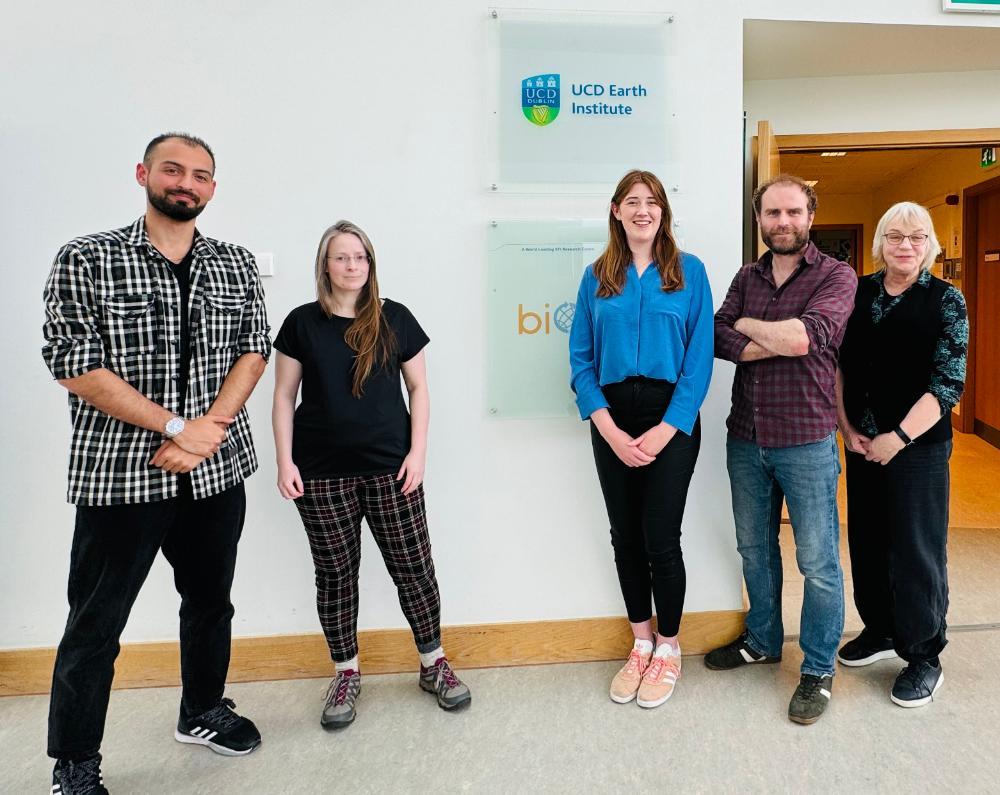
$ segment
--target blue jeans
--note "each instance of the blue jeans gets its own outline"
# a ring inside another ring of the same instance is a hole
[[[796,561],[805,581],[801,618],[800,643],[804,656],[801,672],[820,676],[833,674],[835,655],[842,634],[844,619],[843,579],[839,554],[839,520],[836,496],[840,465],[835,433],[820,442],[784,448],[768,448],[730,436],[727,440],[727,458],[738,547],[743,560],[743,572],[751,606],[746,617],[747,644],[755,651],[770,656],[780,656],[784,637],[781,612],[782,564],[778,537],[783,499],[787,503],[796,546]]]

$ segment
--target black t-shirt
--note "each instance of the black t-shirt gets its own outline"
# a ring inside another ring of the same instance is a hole
[[[302,397],[294,418],[292,456],[304,480],[397,472],[410,448],[410,422],[402,390],[400,365],[418,354],[430,340],[408,309],[399,303],[386,299],[383,304],[383,316],[396,337],[397,350],[388,367],[375,370],[364,385],[362,397],[356,399],[351,392],[355,354],[347,345],[344,335],[354,318],[327,317],[317,301],[295,308],[285,320],[274,342],[276,349],[302,364]]]

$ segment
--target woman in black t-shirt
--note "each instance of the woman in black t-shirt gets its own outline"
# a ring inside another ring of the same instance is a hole
[[[276,377],[272,417],[278,465],[278,490],[287,499],[294,499],[308,536],[316,572],[317,610],[337,673],[328,689],[321,722],[325,728],[344,728],[353,721],[361,682],[356,631],[362,519],[366,518],[398,591],[400,604],[413,632],[421,661],[419,687],[436,695],[440,707],[451,710],[470,703],[470,689],[457,678],[441,647],[439,594],[427,530],[423,486],[429,406],[423,349],[429,339],[405,305],[379,297],[373,246],[365,233],[351,222],[339,221],[324,232],[318,248],[315,269],[318,300],[294,309],[285,320],[275,341]],[[409,413],[401,393],[400,374],[409,394]],[[295,400],[301,384],[302,398],[296,409]]]

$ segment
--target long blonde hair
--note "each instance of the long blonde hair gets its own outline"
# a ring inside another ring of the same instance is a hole
[[[387,367],[397,349],[396,337],[383,314],[376,273],[376,261],[373,245],[365,232],[356,225],[346,220],[339,220],[323,233],[318,247],[315,266],[317,300],[328,318],[334,314],[335,305],[332,288],[326,266],[327,254],[330,241],[342,234],[352,234],[359,239],[366,251],[369,265],[368,279],[359,294],[355,308],[355,317],[345,333],[345,341],[355,353],[353,369],[352,394],[357,398],[361,397],[365,383],[378,367]]]
[[[611,201],[612,207],[609,213],[609,240],[606,248],[593,264],[593,272],[599,283],[597,297],[607,297],[620,294],[624,286],[626,270],[632,258],[622,222],[615,217],[614,210],[619,207],[633,186],[640,182],[649,188],[662,211],[661,223],[653,243],[653,256],[665,292],[681,290],[684,286],[683,272],[679,250],[671,232],[672,214],[662,183],[652,172],[632,169],[619,182]]]

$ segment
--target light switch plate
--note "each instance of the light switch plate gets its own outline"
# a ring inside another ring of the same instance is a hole
[[[271,253],[256,253],[255,257],[259,273],[263,277],[272,277],[274,274],[274,255]]]

